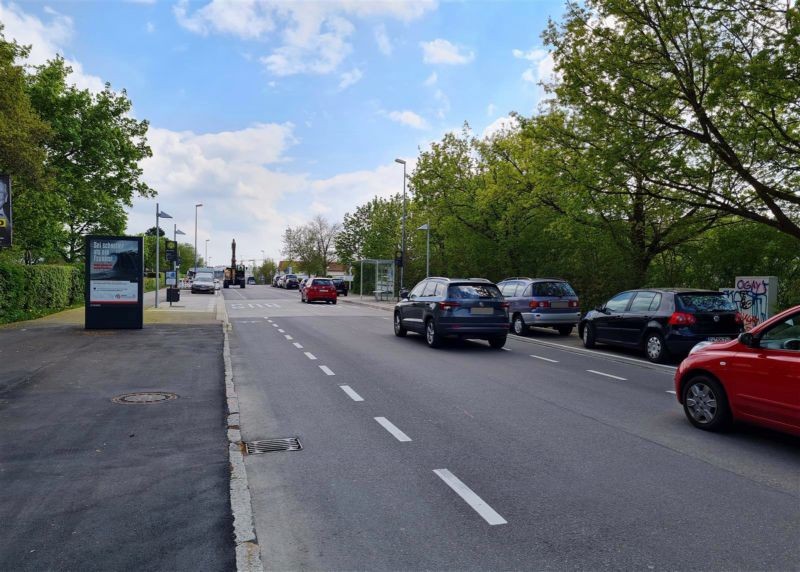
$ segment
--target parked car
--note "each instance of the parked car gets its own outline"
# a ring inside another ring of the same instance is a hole
[[[255,277],[251,276],[247,278],[247,282],[246,280],[247,285],[256,285],[256,281]]]
[[[299,280],[297,275],[293,274],[288,274],[284,276],[283,287],[287,289],[295,289],[299,288]]]
[[[698,343],[678,368],[675,375],[675,393],[692,425],[703,430],[720,431],[729,428],[734,421],[740,420],[761,425],[800,436],[800,305],[775,316],[734,340],[722,343]]]
[[[191,287],[191,293],[215,293],[215,288],[213,273],[207,273],[199,272],[193,279]]]
[[[497,284],[501,292],[510,305],[509,312],[511,330],[518,335],[524,335],[532,327],[552,327],[562,335],[569,335],[580,320],[579,298],[569,283],[563,279],[515,277],[504,280]]]
[[[286,274],[279,276],[277,283],[277,286],[280,288],[285,288],[285,280]]]
[[[347,283],[344,279],[340,278],[332,278],[332,281],[336,289],[337,293],[343,296],[348,296],[348,287]]]
[[[409,330],[425,335],[427,344],[433,348],[441,346],[445,337],[468,339],[486,339],[492,348],[500,349],[505,345],[508,332],[508,304],[495,284],[485,279],[455,279],[440,277],[433,277],[421,281],[409,292],[401,291],[401,300],[394,307],[394,334],[403,338]]]
[[[337,304],[337,294],[336,289],[330,278],[308,278],[301,290],[301,302],[325,301],[327,303]]]
[[[586,314],[579,324],[579,332],[586,348],[591,348],[600,343],[641,349],[651,362],[662,362],[671,355],[686,355],[697,342],[708,341],[726,341],[736,337],[743,330],[742,319],[735,306],[722,292],[690,289],[644,289],[623,292],[615,296],[603,305]]]
[[[278,285],[278,281],[280,277],[277,273],[276,275],[273,276],[271,283],[272,287],[277,287]]]
[[[218,290],[220,290],[222,288],[222,284],[220,280],[216,278],[214,278],[214,287],[215,291]]]

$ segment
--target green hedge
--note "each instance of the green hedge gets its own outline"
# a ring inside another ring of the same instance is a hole
[[[65,309],[84,302],[84,272],[82,267],[58,265],[24,265],[7,262],[0,262],[0,323],[5,323],[38,317]]]

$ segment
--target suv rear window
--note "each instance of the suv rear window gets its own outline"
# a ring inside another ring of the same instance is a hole
[[[499,289],[494,284],[458,284],[456,285],[451,285],[448,290],[448,297],[462,299],[503,299]]]
[[[285,276],[285,279],[292,279],[297,280],[297,276],[293,274],[289,274]]]
[[[729,311],[737,311],[736,307],[723,293],[690,293],[688,294],[678,294],[677,298],[685,309],[698,312]]]
[[[313,281],[313,285],[318,286],[330,286],[334,283],[329,279],[314,279]]]
[[[565,282],[554,282],[536,282],[532,283],[532,296],[558,297],[569,296],[576,296],[575,292],[569,284]]]

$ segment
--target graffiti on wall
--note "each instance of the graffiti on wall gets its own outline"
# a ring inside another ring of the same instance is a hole
[[[773,315],[776,307],[778,283],[777,277],[763,276],[761,277],[737,277],[733,288],[721,290],[731,302],[735,304],[744,322],[745,329],[749,330]]]

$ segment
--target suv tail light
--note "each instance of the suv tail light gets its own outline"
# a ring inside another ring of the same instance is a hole
[[[552,306],[551,305],[550,301],[538,301],[534,300],[529,303],[530,308],[534,309],[541,308],[549,308]]]
[[[570,300],[569,303],[569,308],[578,308],[579,306],[579,301],[577,300]]]
[[[696,323],[696,319],[694,315],[689,313],[683,312],[674,312],[670,317],[668,321],[669,325],[678,326],[688,326],[692,325]]]
[[[442,301],[444,302],[439,302],[439,308],[445,310],[451,308],[456,308],[460,306],[460,303],[452,301]]]

